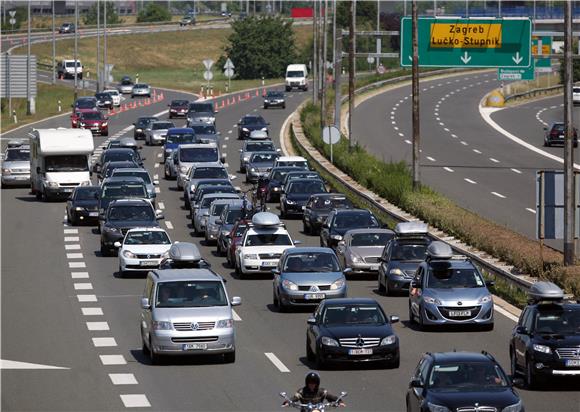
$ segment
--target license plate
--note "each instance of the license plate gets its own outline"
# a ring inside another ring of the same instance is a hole
[[[358,349],[349,349],[349,355],[372,355],[373,351],[372,349],[362,348]]]
[[[305,294],[304,297],[307,300],[320,300],[325,298],[325,294],[321,293],[317,293],[319,294]]]
[[[467,317],[471,316],[471,311],[449,311],[449,316],[456,317]]]
[[[564,139],[566,137],[564,135],[560,135],[559,137],[560,139]]]
[[[580,359],[575,359],[573,360],[566,360],[565,362],[565,366],[568,367],[580,367]]]
[[[379,267],[379,265],[371,265],[370,270],[373,271],[378,271]]]
[[[273,267],[277,266],[278,262],[274,261],[275,262],[262,262],[262,266],[267,267]]]
[[[99,212],[89,212],[89,217],[97,217],[99,214]]]
[[[73,188],[65,188],[64,187],[63,192],[68,192],[66,193],[71,192],[75,189]]]
[[[155,266],[159,265],[158,261],[154,260],[144,260],[146,261],[141,261],[140,264],[142,266]]]
[[[207,343],[191,343],[189,344],[183,344],[182,347],[183,350],[206,350],[207,348]]]
[[[304,205],[300,207],[303,209],[301,210],[305,210],[306,208],[306,206]]]

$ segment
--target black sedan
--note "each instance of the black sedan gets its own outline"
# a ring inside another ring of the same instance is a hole
[[[268,132],[268,124],[263,117],[259,115],[245,115],[240,121],[237,125],[238,129],[238,138],[240,140],[249,138],[252,131],[259,130],[266,132]]]
[[[302,214],[307,202],[312,194],[326,193],[327,191],[322,181],[318,179],[296,179],[289,182],[284,188],[280,197],[280,213],[282,217],[284,217],[290,214]]]
[[[283,92],[279,91],[268,91],[265,97],[264,96],[263,108],[266,109],[273,107],[279,107],[283,109],[286,107],[285,102],[285,96]]]
[[[145,130],[149,125],[151,123],[160,120],[156,117],[151,116],[147,116],[145,117],[139,117],[135,123],[133,123],[134,127],[134,138],[137,139],[144,139],[145,137]]]
[[[274,167],[270,172],[268,176],[267,199],[268,202],[274,202],[280,200],[280,195],[282,188],[282,181],[288,172],[300,171],[301,169],[297,167],[288,167],[284,166],[282,167]]]
[[[170,104],[168,105],[169,107],[169,118],[171,119],[175,117],[187,117],[187,116],[189,109],[189,101],[187,100],[172,100]]]
[[[387,316],[376,300],[368,298],[342,298],[323,300],[313,315],[308,318],[306,349],[308,360],[316,362],[318,369],[330,362],[364,362],[375,361],[382,362],[390,368],[398,368],[400,363],[399,340],[392,328],[392,323],[398,322],[399,318],[395,316]]]
[[[97,196],[100,191],[100,186],[78,186],[73,192],[67,202],[66,207],[67,221],[74,226],[85,222],[94,223],[98,220],[98,200]]]
[[[305,234],[318,234],[322,225],[326,220],[332,209],[349,209],[354,207],[352,203],[348,200],[344,194],[336,193],[322,193],[318,194],[312,195],[306,204],[303,216],[303,230]]]
[[[323,223],[320,235],[320,246],[335,248],[342,239],[345,233],[350,229],[379,228],[381,226],[377,218],[369,210],[363,209],[335,209],[330,212],[327,220]]]
[[[545,134],[544,141],[544,146],[549,147],[556,145],[564,145],[565,139],[565,124],[562,122],[554,122],[548,127],[544,127]],[[578,147],[578,142],[577,131],[574,127],[573,143],[574,147]]]

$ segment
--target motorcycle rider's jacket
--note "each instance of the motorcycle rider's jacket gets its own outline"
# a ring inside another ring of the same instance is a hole
[[[326,389],[318,387],[315,391],[312,391],[306,386],[299,389],[291,399],[293,402],[310,403],[320,403],[324,401],[332,402],[336,402],[338,399],[338,397],[330,393]]]

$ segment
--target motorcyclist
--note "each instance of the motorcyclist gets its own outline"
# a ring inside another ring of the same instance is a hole
[[[269,181],[267,177],[268,176],[259,176],[257,183],[256,192],[256,204],[260,204],[261,208],[263,209],[265,205],[268,185]]]
[[[320,387],[320,376],[315,372],[310,371],[305,378],[305,386],[299,389],[291,399],[292,402],[309,403],[315,404],[326,401],[331,402],[336,402],[339,398],[329,392],[325,389]],[[344,408],[346,405],[341,399],[337,405]],[[282,406],[288,406],[290,402],[285,401]]]

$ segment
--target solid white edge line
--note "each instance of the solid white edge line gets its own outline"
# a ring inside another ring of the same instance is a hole
[[[290,370],[278,359],[274,353],[268,353],[270,352],[266,353],[265,354],[265,355],[276,367],[280,372],[285,373],[290,373]]]
[[[536,211],[536,210],[530,208],[526,208],[526,210],[534,214],[538,213]]]
[[[497,192],[491,192],[492,195],[493,193],[493,195],[498,197],[504,199],[507,197]]]
[[[495,304],[494,305],[494,310],[503,315],[509,319],[517,323],[519,319],[519,318],[506,310]]]

